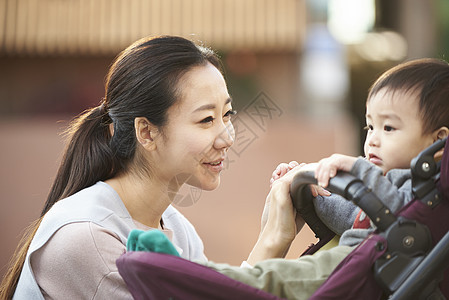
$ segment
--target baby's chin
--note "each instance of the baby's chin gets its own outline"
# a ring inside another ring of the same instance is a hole
[[[390,167],[382,165],[383,166],[379,166],[382,170],[383,171],[383,175],[385,175],[390,171],[394,169],[408,169],[411,167],[409,166],[405,167],[401,166],[396,166]]]

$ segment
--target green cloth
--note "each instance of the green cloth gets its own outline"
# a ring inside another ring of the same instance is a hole
[[[172,243],[162,231],[156,229],[145,231],[137,229],[133,229],[130,233],[128,237],[127,245],[127,251],[139,251],[152,252],[163,253],[172,255],[176,256],[180,256],[178,252]]]

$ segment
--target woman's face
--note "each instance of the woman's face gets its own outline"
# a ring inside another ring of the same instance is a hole
[[[228,149],[233,144],[235,135],[231,119],[233,113],[231,101],[224,78],[217,68],[208,63],[207,65],[194,67],[182,76],[177,86],[177,91],[181,96],[177,103],[168,110],[168,123],[164,126],[162,137],[156,141],[155,174],[163,182],[172,185],[178,186],[183,183],[187,183],[204,190],[214,190],[220,183],[220,174],[223,169]]]

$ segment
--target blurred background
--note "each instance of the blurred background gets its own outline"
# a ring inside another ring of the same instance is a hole
[[[173,204],[193,222],[203,239],[207,255],[211,260],[239,265],[248,255],[259,234],[260,219],[272,172],[278,163],[293,160],[311,163],[335,152],[353,155],[362,155],[365,100],[368,88],[383,71],[402,61],[423,57],[449,58],[449,1],[443,0],[130,0],[0,0],[0,241],[0,277],[4,274],[7,263],[19,241],[24,228],[39,216],[58,166],[64,146],[62,133],[70,120],[84,110],[98,104],[103,95],[105,75],[114,57],[132,42],[144,36],[180,35],[210,47],[219,53],[224,63],[229,91],[239,112],[235,120],[236,142],[230,152],[220,187],[214,192],[194,191],[187,187],[181,191],[182,197]],[[292,245],[288,257],[297,257],[315,238],[306,227]]]

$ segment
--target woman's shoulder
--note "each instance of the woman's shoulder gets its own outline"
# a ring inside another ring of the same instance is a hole
[[[118,272],[115,262],[120,255],[125,252],[126,248],[121,242],[119,238],[111,231],[91,222],[75,222],[63,226],[53,234],[47,243],[33,254],[30,260],[36,279],[43,290],[49,295],[55,295],[62,296],[61,293],[67,293],[66,296],[74,296],[74,293],[83,293],[83,295],[94,295],[104,279],[106,277]],[[66,292],[61,291],[62,286],[69,286]]]
[[[119,255],[123,253],[126,248],[114,232],[92,222],[85,221],[83,222],[75,222],[64,225],[55,232],[45,245],[35,252],[35,256],[49,257],[48,263],[57,265],[60,261],[65,265],[71,260],[75,262],[84,261],[97,257],[103,258],[99,261],[102,264],[108,260],[105,257],[115,252]]]
[[[118,195],[110,186],[103,182],[99,182],[66,198],[60,200],[54,204],[44,217],[36,235],[39,239],[36,245],[38,247],[47,241],[47,239],[63,226],[80,222],[93,222],[99,224],[104,225],[118,234],[124,240],[128,234],[129,230],[135,227],[129,214],[125,206]]]

